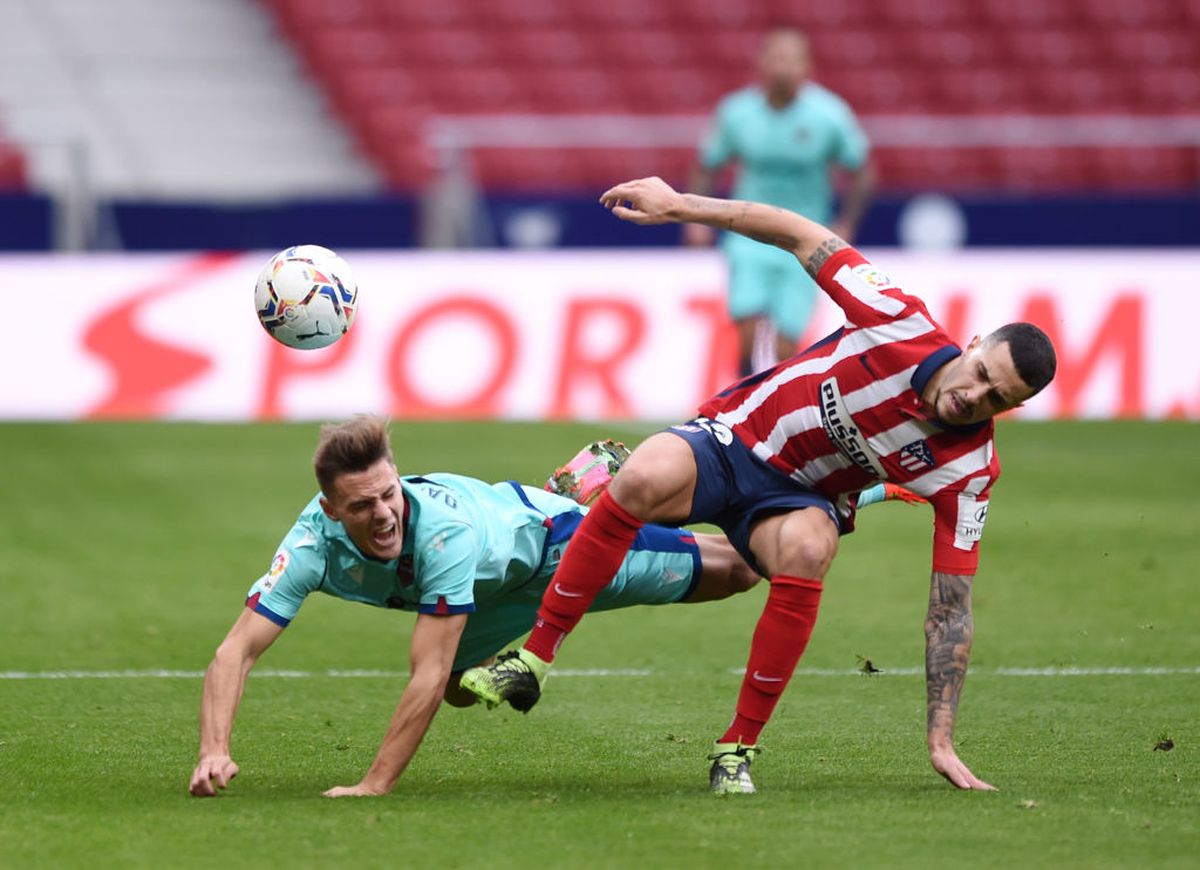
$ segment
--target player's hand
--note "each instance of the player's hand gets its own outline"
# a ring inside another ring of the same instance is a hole
[[[928,503],[927,499],[896,484],[889,482],[884,482],[885,500],[899,500],[911,505],[924,504]]]
[[[330,798],[349,797],[378,796],[384,794],[385,791],[370,787],[361,782],[353,786],[342,786],[334,787],[324,792],[323,796]]]
[[[952,747],[931,749],[930,756],[931,764],[937,772],[958,788],[966,790],[996,790],[994,786],[977,778],[959,758]]]
[[[688,223],[683,226],[682,236],[684,245],[690,247],[707,247],[713,245],[715,238],[715,230],[707,225]]]
[[[224,789],[239,772],[239,768],[229,755],[218,755],[214,756],[202,756],[194,771],[189,787],[190,794],[194,796],[215,796],[218,789]]]
[[[619,218],[640,225],[654,225],[674,221],[682,196],[659,177],[650,177],[626,182],[609,189],[600,197],[600,202]]]

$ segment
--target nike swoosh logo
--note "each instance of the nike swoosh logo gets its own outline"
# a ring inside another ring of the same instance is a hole
[[[780,677],[765,676],[761,674],[757,670],[753,673],[752,678],[760,681],[769,682],[782,682],[784,678]]]
[[[578,593],[570,592],[562,588],[561,585],[556,582],[554,588],[557,593],[565,597],[572,598],[579,598],[584,597],[584,593]]]

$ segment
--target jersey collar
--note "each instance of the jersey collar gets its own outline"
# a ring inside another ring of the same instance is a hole
[[[991,421],[987,420],[965,425],[954,425],[946,423],[926,413],[923,409],[922,395],[932,375],[943,365],[961,355],[963,350],[950,343],[929,354],[916,368],[910,381],[914,393],[911,406],[903,411],[908,416],[931,423],[942,430],[965,433],[976,431],[987,425]]]

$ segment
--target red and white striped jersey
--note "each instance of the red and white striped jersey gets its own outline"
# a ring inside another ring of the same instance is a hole
[[[739,382],[702,404],[699,413],[728,427],[761,459],[780,472],[831,499],[852,529],[852,495],[880,480],[892,481],[929,499],[934,509],[933,570],[946,573],[974,574],[978,561],[978,544],[987,512],[989,489],[1001,471],[994,447],[992,421],[959,428],[940,424],[922,412],[920,393],[935,370],[962,353],[918,299],[903,292],[854,249],[843,249],[830,258],[819,271],[816,282],[844,312],[847,323],[829,337],[772,368]]]

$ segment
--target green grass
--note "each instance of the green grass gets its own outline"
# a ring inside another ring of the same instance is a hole
[[[219,800],[186,797],[195,748],[199,679],[0,679],[0,864],[6,867],[146,866],[697,867],[1199,866],[1200,853],[1200,599],[1194,585],[1200,550],[1196,425],[1124,423],[1003,424],[998,438],[1005,472],[994,493],[976,591],[976,642],[958,729],[960,753],[976,773],[1001,787],[993,794],[955,792],[930,770],[923,744],[922,620],[927,592],[930,523],[925,509],[890,504],[865,511],[831,572],[815,638],[764,737],[753,798],[716,800],[704,791],[706,747],[730,717],[763,589],[707,606],[633,609],[587,618],[560,656],[560,668],[647,669],[646,676],[555,677],[534,713],[445,709],[391,796],[332,802],[319,796],[330,785],[355,783],[369,762],[404,682],[401,677],[333,678],[327,669],[405,670],[411,616],[316,598],[260,665],[309,672],[303,679],[252,675],[235,731],[234,751],[243,773]],[[308,465],[316,427],[155,424],[11,425],[0,426],[5,498],[0,524],[1,670],[202,669],[312,489]],[[428,423],[393,427],[403,471],[445,470],[535,482],[596,434],[636,439],[646,430],[598,426]],[[1010,676],[1001,668],[1191,668],[1163,675]],[[866,655],[885,673],[874,677],[812,673],[850,670]],[[1171,752],[1153,751],[1164,735],[1176,743]]]

